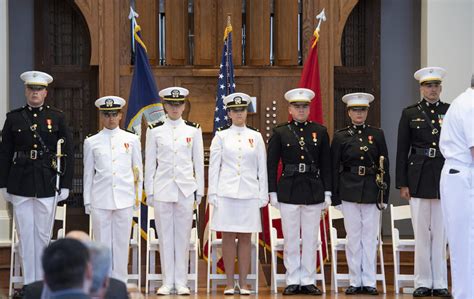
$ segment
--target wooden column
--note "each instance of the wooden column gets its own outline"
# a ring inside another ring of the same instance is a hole
[[[151,65],[157,65],[158,49],[158,42],[159,38],[158,29],[158,5],[157,0],[141,0],[136,2],[136,11],[139,15],[137,22],[141,28],[141,35],[144,42],[147,48],[147,54]]]
[[[188,62],[188,54],[189,50],[188,43],[188,0],[166,0],[165,3],[166,29],[166,65],[186,65]]]
[[[201,66],[213,66],[218,65],[218,61],[216,48],[217,20],[216,14],[217,10],[217,0],[195,0],[194,5],[195,50],[194,51],[194,65]]]
[[[298,0],[275,0],[274,4],[275,24],[274,42],[275,48],[275,65],[282,65],[286,66],[298,64]]]
[[[246,34],[246,64],[253,66],[266,66],[270,65],[270,0],[265,0],[257,1],[247,0],[246,5],[247,9],[246,16],[246,23],[247,27]]]

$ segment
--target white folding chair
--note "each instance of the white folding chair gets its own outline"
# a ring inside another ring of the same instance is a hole
[[[20,288],[23,284],[24,280],[23,276],[22,263],[19,250],[19,240],[16,228],[16,218],[13,212],[12,230],[11,251],[10,278],[9,285],[9,296],[12,296],[15,288]],[[57,239],[64,237],[66,230],[66,216],[67,206],[65,203],[63,206],[59,206],[56,208],[55,221],[61,221],[62,223],[58,230],[56,234]],[[55,239],[52,239],[53,242]]]
[[[331,244],[332,266],[332,274],[331,287],[337,294],[340,287],[349,287],[349,273],[342,273],[338,272],[337,262],[338,260],[337,255],[339,251],[345,251],[347,242],[346,238],[337,238],[337,230],[334,225],[333,221],[339,219],[344,219],[342,212],[331,206],[329,209],[330,237]],[[377,268],[376,280],[381,282],[383,289],[383,293],[386,293],[386,285],[384,265],[383,250],[382,248],[383,242],[379,241],[378,244],[378,255],[380,266],[380,272]]]
[[[148,206],[147,235],[146,264],[146,277],[145,283],[146,293],[153,292],[158,286],[158,282],[163,281],[162,273],[156,273],[156,269],[159,250],[159,242],[156,231],[152,224],[155,219],[153,207]],[[188,283],[192,291],[197,294],[198,290],[198,252],[200,244],[197,227],[193,226],[191,230],[189,252],[189,262]],[[196,214],[193,214],[193,220],[196,220]]]
[[[129,246],[131,253],[131,267],[128,274],[127,278],[127,282],[131,282],[136,283],[139,287],[141,284],[141,237],[140,232],[141,214],[140,209],[136,209],[138,210],[134,210],[133,215],[134,220],[132,224],[132,229],[130,241]]]
[[[278,293],[278,286],[284,286],[286,283],[286,273],[278,273],[277,268],[277,256],[278,252],[283,252],[284,248],[284,238],[278,238],[277,229],[273,225],[273,220],[281,219],[280,211],[276,208],[269,204],[268,205],[268,216],[270,232],[271,260],[271,289],[274,293]],[[324,263],[323,255],[321,238],[321,234],[318,234],[318,241],[317,254],[319,258],[320,262],[320,271],[316,275],[316,281],[321,281],[322,292],[326,294]],[[299,240],[301,246],[303,240]]]
[[[222,239],[217,237],[217,232],[208,228],[208,244],[207,287],[207,293],[210,293],[211,289],[216,292],[217,285],[226,285],[226,274],[218,273],[217,268],[218,258],[217,251],[222,248]],[[250,272],[247,276],[247,280],[251,283],[253,289],[254,289],[253,293],[258,294],[258,285],[259,263],[259,238],[258,233],[252,233],[251,240],[251,261]],[[211,226],[212,221],[213,205],[208,205],[209,215],[208,226]],[[238,274],[234,274],[234,280],[239,278]]]
[[[411,210],[409,205],[397,206],[390,205],[391,219],[392,246],[393,250],[394,270],[394,283],[395,293],[398,294],[400,288],[409,287],[414,287],[414,274],[400,274],[400,252],[414,252],[415,248],[415,239],[400,239],[399,230],[395,226],[395,221],[398,221],[411,219]]]

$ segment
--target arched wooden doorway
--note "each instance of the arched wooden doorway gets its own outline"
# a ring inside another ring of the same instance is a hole
[[[37,0],[35,4],[35,68],[49,73],[54,77],[54,81],[50,88],[47,100],[48,104],[57,107],[65,112],[68,123],[74,134],[75,156],[73,191],[67,201],[69,207],[82,207],[83,203],[82,194],[82,176],[83,170],[82,155],[83,141],[88,134],[97,132],[97,116],[94,102],[97,97],[97,67],[90,66],[91,45],[89,30],[83,17],[73,0]]]

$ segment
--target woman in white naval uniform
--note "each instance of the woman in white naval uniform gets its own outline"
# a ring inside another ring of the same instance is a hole
[[[251,291],[247,288],[246,279],[249,270],[251,249],[250,244],[252,233],[261,231],[260,208],[268,204],[268,194],[265,144],[261,135],[257,130],[246,125],[247,107],[250,102],[250,97],[243,93],[234,93],[223,98],[232,124],[219,129],[212,141],[210,149],[210,159],[208,197],[209,203],[213,205],[214,211],[210,229],[222,232],[223,244],[223,256],[227,280],[227,284],[224,294],[230,295],[237,291],[242,295],[249,295]],[[236,246],[239,266],[239,284],[234,284],[234,263],[236,255]],[[234,242],[238,238],[238,245]]]
[[[147,203],[154,206],[155,219],[159,241],[161,266],[163,277],[163,284],[157,291],[157,295],[167,295],[175,290],[178,295],[189,295],[190,291],[187,285],[188,264],[189,256],[188,252],[193,212],[196,203],[196,209],[204,193],[204,161],[202,132],[199,125],[182,119],[182,114],[185,108],[185,100],[189,93],[187,89],[179,87],[170,87],[160,91],[159,95],[163,99],[164,107],[167,113],[166,119],[150,126],[147,130],[145,160],[145,191],[147,195]]]
[[[94,103],[100,109],[100,119],[104,128],[98,133],[84,140],[84,202],[86,214],[90,214],[92,218],[92,227],[95,239],[111,249],[112,263],[111,276],[126,283],[128,272],[128,258],[129,242],[134,208],[138,208],[142,193],[142,186],[143,180],[141,148],[139,137],[119,128],[119,124],[122,117],[121,109],[125,104],[125,100],[115,96],[107,96],[99,99]]]

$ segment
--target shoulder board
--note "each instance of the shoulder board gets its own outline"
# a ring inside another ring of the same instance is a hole
[[[222,127],[220,127],[216,130],[218,131],[222,131],[230,128],[232,126],[228,124]]]
[[[260,131],[256,128],[251,126],[248,126],[246,127],[257,132],[258,132]]]
[[[381,128],[369,125],[367,125],[367,128],[370,129],[377,131],[382,131],[382,129]]]
[[[63,111],[57,108],[52,106],[46,105],[46,107],[45,105],[46,109],[50,109],[50,110],[58,112],[63,113]]]
[[[134,133],[133,129],[124,129],[125,132],[130,133],[135,135],[135,131]]]
[[[7,113],[13,113],[22,111],[26,106],[23,106],[12,110],[9,112]]]
[[[200,128],[200,124],[192,122],[185,120],[185,124],[189,126],[195,127],[196,128]]]
[[[160,126],[164,124],[164,121],[158,121],[158,122],[151,124],[148,125],[149,128],[152,129]]]
[[[342,132],[347,130],[351,127],[349,126],[345,126],[347,127],[338,130],[335,132]]]
[[[86,137],[86,139],[94,135],[92,134],[88,134]]]

